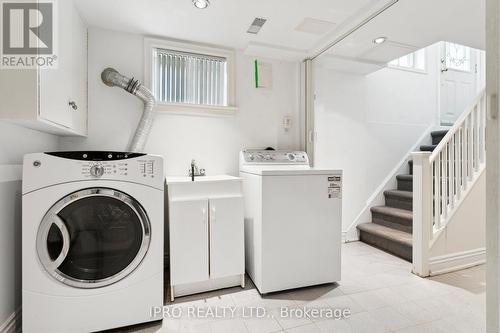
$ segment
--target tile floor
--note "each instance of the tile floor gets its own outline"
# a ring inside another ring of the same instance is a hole
[[[140,325],[111,332],[170,333],[182,332],[205,333],[252,333],[285,332],[290,333],[367,332],[372,333],[383,332],[406,333],[427,332],[474,333],[485,332],[485,269],[484,265],[427,279],[422,279],[410,273],[410,263],[360,242],[355,242],[342,245],[342,281],[337,284],[314,287],[273,294],[261,297],[250,280],[245,289],[237,287],[214,292],[178,298],[175,302],[166,305],[167,311],[182,311],[181,318],[166,318],[160,323]],[[295,316],[289,317],[280,315],[283,308],[292,314],[292,309],[299,310],[304,308],[329,309],[350,309],[351,313],[350,317],[336,320],[322,317]],[[234,316],[228,315],[222,318],[215,318],[215,314],[206,318],[195,318],[187,313],[188,307],[204,310],[211,309],[236,309]],[[250,309],[265,309],[265,318],[257,318],[249,315]]]

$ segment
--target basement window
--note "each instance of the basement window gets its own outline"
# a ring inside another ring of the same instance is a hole
[[[147,52],[150,63],[146,64],[147,73],[151,76],[146,82],[150,81],[152,91],[156,98],[158,111],[164,111],[206,113],[233,113],[236,109],[234,105],[234,53],[229,50],[201,46],[185,43],[147,39],[145,43]]]
[[[425,49],[422,49],[404,56],[389,62],[389,67],[400,69],[409,70],[419,72],[426,72],[426,56]]]

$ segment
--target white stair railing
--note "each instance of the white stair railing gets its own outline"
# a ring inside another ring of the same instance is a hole
[[[485,135],[486,113],[486,95],[484,89],[472,104],[462,115],[437,146],[433,152],[416,152],[412,154],[413,158],[413,273],[422,276],[429,276],[429,251],[437,237],[445,228],[469,190],[485,167]]]

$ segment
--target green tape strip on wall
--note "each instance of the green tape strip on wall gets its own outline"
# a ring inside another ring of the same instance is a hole
[[[258,88],[259,88],[259,83],[258,66],[258,60],[254,60],[255,77],[255,87]]]

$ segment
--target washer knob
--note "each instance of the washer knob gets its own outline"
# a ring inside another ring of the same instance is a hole
[[[96,177],[101,177],[104,173],[104,167],[100,165],[94,165],[90,168],[90,172],[91,176]]]

